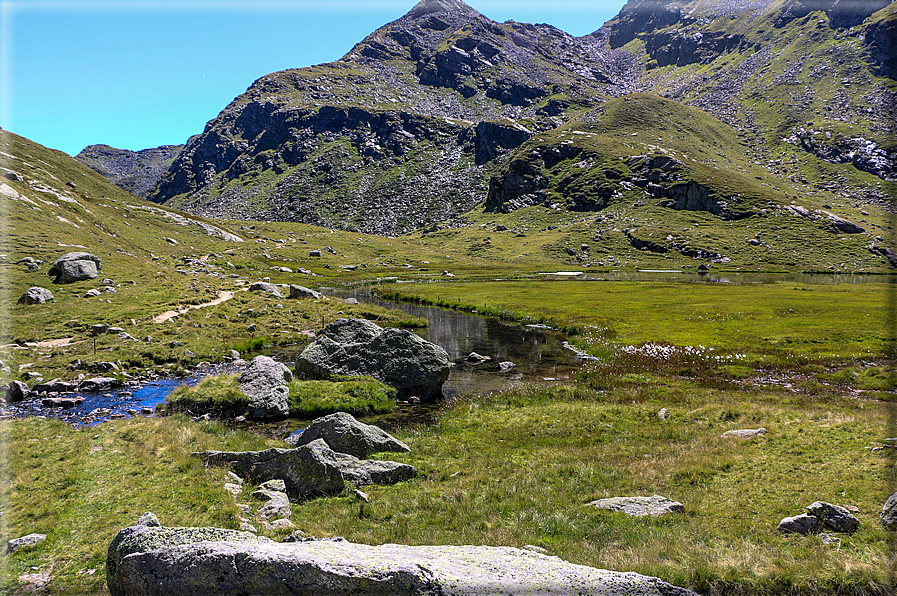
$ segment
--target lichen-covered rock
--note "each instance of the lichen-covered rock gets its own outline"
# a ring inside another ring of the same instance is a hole
[[[249,406],[252,417],[256,419],[271,418],[286,418],[289,414],[289,389],[286,383],[292,379],[292,373],[287,366],[277,362],[267,356],[257,356],[251,362],[245,371],[241,374],[239,389],[250,399]]]
[[[291,436],[287,440],[288,445],[295,447],[307,444],[317,439],[323,439],[332,450],[350,455],[363,459],[374,453],[383,452],[410,452],[410,448],[405,444],[376,426],[364,424],[358,421],[350,414],[342,412],[338,412],[314,420],[300,434]]]
[[[51,291],[45,288],[35,286],[30,288],[18,299],[17,303],[29,305],[38,304],[42,304],[55,299]]]
[[[685,511],[683,504],[659,495],[654,495],[650,497],[611,497],[590,502],[588,505],[601,509],[624,513],[634,517],[650,516],[655,517],[672,513],[680,513]]]
[[[236,547],[248,548],[249,543],[255,544],[270,543],[269,539],[245,532],[235,530],[207,527],[189,527],[173,528],[157,526],[136,525],[121,530],[112,541],[108,549],[106,563],[107,585],[112,596],[124,596],[142,592],[134,592],[129,585],[122,586],[119,582],[119,566],[125,558],[131,555],[152,552],[165,552],[180,545],[194,545],[199,543],[224,541]],[[155,584],[155,588],[158,594],[173,594],[177,592],[166,592],[164,585]],[[225,593],[206,590],[205,594]]]
[[[275,544],[258,539],[235,542],[226,541],[183,543],[165,548],[133,550],[119,559],[108,579],[112,596],[190,596],[256,594],[271,596],[310,594],[321,596],[360,594],[379,596],[417,596],[516,595],[521,594],[603,596],[695,596],[695,592],[668,584],[659,579],[634,573],[603,570],[569,563],[557,557],[509,547],[470,546],[409,546],[390,544],[375,546],[356,544],[342,540],[308,540]]]
[[[726,438],[733,437],[745,439],[768,433],[766,429],[761,427],[756,429],[739,429],[727,431],[722,434],[721,437]]]
[[[416,396],[424,400],[436,400],[442,398],[442,386],[448,377],[451,363],[445,350],[406,330],[390,328],[384,329],[368,321],[360,319],[338,319],[325,327],[318,335],[317,339],[299,355],[296,365],[297,375],[307,378],[328,378],[334,375],[356,376],[369,375],[396,388],[400,399]]]
[[[242,476],[256,482],[280,479],[284,481],[287,493],[291,498],[299,500],[341,492],[348,482],[355,486],[375,484],[392,484],[412,478],[417,474],[413,466],[390,461],[361,460],[347,454],[335,453],[321,438],[295,449],[272,449],[256,452],[224,452],[210,451],[197,454],[210,465],[229,465]]]

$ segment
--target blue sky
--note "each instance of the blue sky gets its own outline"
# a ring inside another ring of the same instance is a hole
[[[75,155],[87,145],[100,143],[131,150],[185,142],[255,80],[271,72],[337,60],[374,29],[407,13],[418,0],[152,0],[0,0],[0,126],[46,146]],[[469,4],[492,20],[548,23],[576,36],[591,33],[617,13],[626,0],[467,0]]]

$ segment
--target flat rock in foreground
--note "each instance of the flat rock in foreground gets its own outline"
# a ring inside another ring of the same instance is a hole
[[[507,547],[467,546],[415,546],[393,545],[370,546],[346,542],[316,541],[281,543],[224,540],[180,544],[159,548],[154,546],[144,552],[132,551],[121,558],[109,583],[117,588],[113,596],[187,596],[261,594],[266,596],[295,595],[333,596],[351,594],[384,595],[515,595],[519,594],[629,596],[695,596],[694,592],[668,584],[659,579],[638,574],[609,571],[569,563],[559,558]]]
[[[650,497],[614,497],[593,501],[588,504],[597,508],[618,512],[621,512],[634,517],[643,517],[648,516],[655,517],[672,513],[680,513],[685,511],[684,506],[680,503],[659,495],[654,495]]]

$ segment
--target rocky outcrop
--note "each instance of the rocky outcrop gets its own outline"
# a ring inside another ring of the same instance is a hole
[[[302,500],[319,496],[339,493],[349,484],[358,487],[373,484],[394,484],[414,477],[417,473],[413,466],[389,461],[361,460],[350,455],[335,452],[320,438],[294,449],[270,449],[258,452],[224,452],[210,451],[197,454],[209,465],[228,465],[240,476],[259,483],[279,479],[284,481],[287,494],[294,500]]]
[[[66,254],[54,261],[49,271],[49,275],[55,277],[55,283],[70,283],[98,278],[98,271],[102,269],[100,259],[94,255],[84,252],[74,252]]]
[[[800,127],[794,130],[790,136],[782,140],[813,154],[825,161],[836,164],[850,164],[859,170],[867,172],[886,180],[897,180],[897,148],[893,147],[889,150],[864,137],[845,138],[840,135],[833,136],[831,132],[819,129],[807,129]]]
[[[897,530],[897,491],[889,496],[883,505],[880,515],[881,522],[884,527],[890,530]]]
[[[284,418],[289,415],[289,390],[287,382],[292,380],[293,376],[289,368],[267,356],[257,356],[241,374],[239,388],[249,399],[249,412],[253,419],[273,419]]]
[[[376,426],[364,424],[358,421],[350,414],[342,412],[339,412],[313,420],[302,432],[287,439],[288,446],[295,448],[318,439],[323,439],[330,448],[339,453],[345,453],[363,459],[374,453],[383,452],[397,452],[401,453],[410,452],[410,448],[405,444]]]
[[[74,158],[85,164],[124,190],[143,198],[147,198],[162,176],[183,148],[183,145],[165,145],[155,148],[133,151],[113,148],[106,145],[89,145]]]
[[[399,399],[415,396],[423,400],[436,400],[442,397],[441,389],[449,374],[451,363],[445,350],[406,330],[391,328],[384,329],[368,321],[357,319],[337,319],[319,332],[315,341],[306,348],[298,357],[295,369],[298,377],[324,379],[337,375],[359,376],[364,375],[371,376],[397,389]]]
[[[29,305],[38,304],[42,304],[55,299],[51,291],[45,288],[39,287],[31,287],[18,299],[17,303]]]
[[[892,78],[897,78],[897,18],[886,18],[871,23],[866,29],[864,37],[864,45],[867,53],[873,64],[873,70],[877,75]]]
[[[557,557],[509,547],[471,546],[408,546],[392,544],[377,546],[356,544],[341,540],[308,540],[278,544],[243,532],[234,532],[236,539],[213,538],[209,529],[138,527],[124,528],[110,545],[107,560],[107,582],[112,596],[206,596],[226,594],[264,594],[268,596],[307,594],[334,596],[347,594],[471,596],[475,594],[513,595],[524,594],[602,596],[696,596],[692,591],[669,584],[657,578],[632,573],[609,571],[569,563]],[[200,530],[190,542],[190,531]]]

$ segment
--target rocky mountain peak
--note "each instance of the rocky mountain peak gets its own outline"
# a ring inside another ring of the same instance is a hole
[[[418,4],[413,7],[406,16],[415,18],[438,12],[454,12],[480,14],[461,0],[422,0]]]

